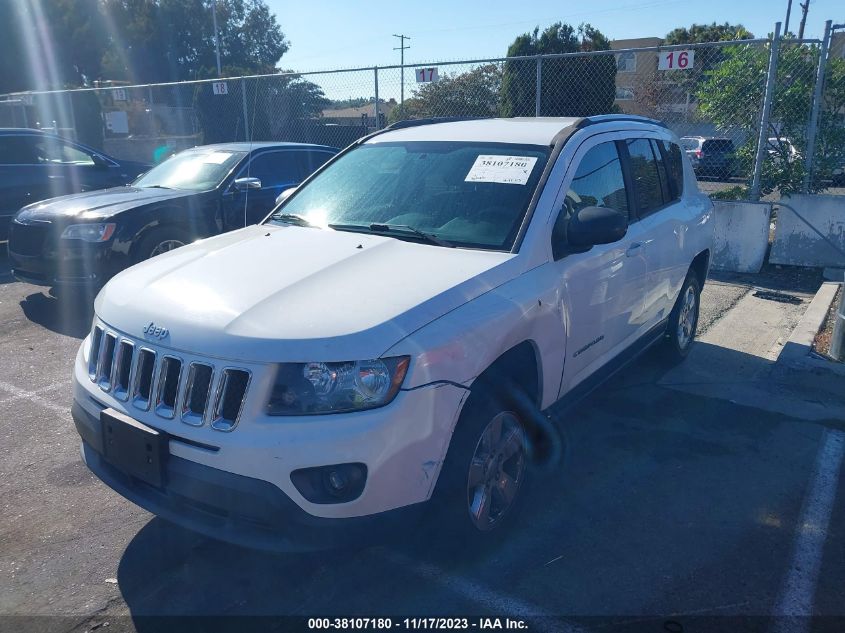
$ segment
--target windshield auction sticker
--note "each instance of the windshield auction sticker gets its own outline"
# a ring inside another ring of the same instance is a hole
[[[466,176],[465,182],[481,182],[526,185],[537,160],[537,157],[490,155],[479,155]]]

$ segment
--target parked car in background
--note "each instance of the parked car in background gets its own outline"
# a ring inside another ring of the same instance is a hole
[[[5,128],[0,130],[0,241],[7,239],[9,222],[14,214],[23,207],[32,203],[61,195],[123,185],[130,182],[149,169],[149,165],[130,161],[120,161],[85,145],[35,129]]]
[[[736,160],[734,144],[732,139],[700,136],[684,136],[680,140],[697,176],[703,178],[710,178],[722,180],[729,179],[736,173]]]
[[[659,345],[668,363],[683,360],[692,348],[713,241],[712,201],[702,193],[672,131],[654,121],[625,114],[582,118],[523,118],[452,121],[406,121],[356,142],[296,190],[261,225],[208,239],[135,266],[112,279],[97,297],[91,333],[83,342],[75,359],[73,415],[87,466],[110,487],[153,513],[217,539],[270,549],[301,549],[363,542],[380,526],[397,534],[413,534],[420,511],[428,509],[436,539],[462,548],[492,543],[514,517],[528,490],[531,459],[554,434],[543,411],[558,402],[558,414],[652,345]]]
[[[799,158],[799,153],[793,144],[789,139],[780,137],[769,137],[767,140],[767,150],[770,160],[777,162],[784,162],[791,163]]]
[[[257,222],[264,218],[272,208],[279,193],[298,184],[335,154],[338,150],[325,146],[290,143],[229,143],[192,148],[179,153],[153,168],[128,186],[59,197],[28,206],[18,212],[11,223],[8,248],[13,274],[20,280],[59,288],[78,285],[98,287],[119,271],[133,264],[199,239]]]

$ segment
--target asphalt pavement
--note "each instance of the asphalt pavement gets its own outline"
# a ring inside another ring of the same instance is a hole
[[[174,527],[127,502],[90,475],[80,459],[78,439],[70,417],[72,361],[90,325],[90,313],[50,298],[42,289],[13,281],[0,255],[0,579],[0,629],[67,631],[157,630],[162,615],[408,616],[461,615],[527,618],[530,630],[634,630],[641,631],[777,630],[786,623],[801,630],[837,630],[845,620],[802,620],[801,615],[845,617],[845,496],[840,465],[845,422],[772,406],[748,406],[725,389],[733,377],[765,390],[778,341],[813,293],[816,276],[799,274],[789,282],[778,270],[758,277],[720,276],[708,282],[702,299],[701,342],[682,368],[668,369],[651,352],[611,380],[563,420],[567,459],[549,471],[536,471],[529,501],[512,534],[496,549],[476,559],[447,560],[433,555],[413,531],[381,545],[307,555],[272,555],[223,544]],[[801,302],[766,328],[778,329],[768,348],[754,335],[737,343],[719,323],[738,318],[760,284],[791,291]],[[778,613],[799,616],[795,621],[773,618]],[[240,630],[261,630],[259,621]],[[784,386],[769,384],[771,394]]]

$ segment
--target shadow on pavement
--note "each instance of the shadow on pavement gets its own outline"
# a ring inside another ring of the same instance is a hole
[[[139,631],[152,630],[148,615],[380,615],[399,612],[418,616],[492,612],[496,596],[540,606],[546,613],[616,616],[703,612],[768,615],[785,571],[808,474],[813,469],[820,427],[795,424],[790,417],[658,386],[666,370],[651,352],[604,385],[562,419],[570,445],[568,463],[537,476],[515,529],[501,545],[473,562],[433,559],[423,543],[416,548],[387,546],[304,555],[267,554],[217,542],[154,518],[127,545],[118,567],[119,588]],[[712,346],[701,358],[722,368],[757,363],[746,354]]]
[[[90,330],[93,316],[93,298],[85,296],[70,296],[59,299],[41,292],[36,292],[25,297],[20,303],[23,312],[27,319],[52,331],[60,334],[80,339],[84,338]]]

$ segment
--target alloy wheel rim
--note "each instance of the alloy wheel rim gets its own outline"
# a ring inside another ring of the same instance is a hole
[[[524,433],[518,419],[511,412],[501,412],[494,417],[485,428],[480,437],[470,462],[467,480],[467,504],[470,517],[476,528],[482,531],[490,531],[498,525],[513,505],[523,481],[526,465],[525,440]]]
[[[165,240],[159,243],[151,252],[150,257],[153,257],[175,249],[185,245],[180,240],[171,239],[169,240]]]
[[[678,344],[681,349],[685,349],[690,343],[694,335],[694,331],[696,316],[696,297],[694,289],[691,285],[686,290],[680,310],[677,331],[677,336]]]

